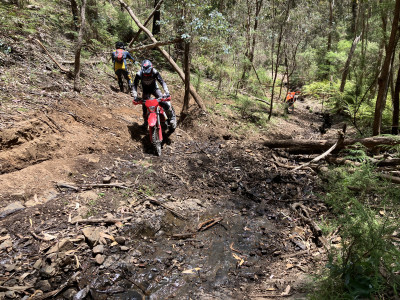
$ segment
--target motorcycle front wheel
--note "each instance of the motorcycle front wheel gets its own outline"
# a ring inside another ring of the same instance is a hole
[[[152,127],[151,129],[152,139],[152,143],[153,145],[157,156],[160,156],[162,151],[161,146],[162,141],[160,140],[159,133],[159,129],[156,127]]]

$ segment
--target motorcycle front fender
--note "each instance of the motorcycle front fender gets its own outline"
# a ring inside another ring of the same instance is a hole
[[[151,127],[155,126],[157,122],[157,114],[155,113],[150,113],[148,117],[148,125]]]

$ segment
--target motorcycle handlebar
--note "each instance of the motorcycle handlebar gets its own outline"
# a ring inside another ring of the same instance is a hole
[[[169,101],[171,100],[171,96],[167,97],[164,97],[164,96],[160,98],[156,98],[160,101],[158,102],[164,102]],[[133,100],[133,104],[136,105],[143,104],[143,100],[142,98],[138,98],[138,100],[137,101]],[[154,97],[153,99],[155,99]]]

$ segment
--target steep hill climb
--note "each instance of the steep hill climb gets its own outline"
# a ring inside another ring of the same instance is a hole
[[[110,51],[97,51],[112,43],[111,35],[124,34],[130,40],[137,29],[120,11],[123,1],[87,1],[92,31],[82,51],[80,93],[74,91],[73,66],[75,43],[80,30],[77,1],[51,1],[42,7],[40,1],[2,1],[1,12],[10,16],[0,30],[0,299],[205,299],[306,299],[315,276],[328,261],[328,250],[340,246],[339,227],[326,235],[319,225],[331,215],[322,200],[319,173],[327,170],[325,163],[305,165],[324,151],[296,153],[295,149],[273,148],[269,142],[277,140],[338,141],[344,124],[339,115],[331,116],[322,102],[305,95],[295,103],[294,113],[286,114],[276,94],[272,119],[266,122],[269,102],[258,105],[256,96],[249,96],[244,105],[229,87],[241,93],[239,82],[224,77],[230,68],[214,70],[226,53],[221,53],[215,65],[207,65],[209,58],[197,57],[207,76],[197,75],[197,88],[203,88],[205,111],[200,111],[192,98],[187,116],[181,116],[186,86],[164,58],[156,50],[136,49],[134,56],[136,60],[150,59],[168,84],[178,121],[177,129],[163,142],[161,157],[155,154],[146,131],[142,129],[142,107],[133,105],[130,93],[120,92],[111,64]],[[268,70],[249,80],[249,91],[262,90],[261,79],[269,83]],[[205,8],[207,15],[222,27],[222,15]],[[247,29],[246,42],[250,48],[252,29],[250,25],[230,24]],[[347,137],[356,137],[356,130],[348,125]],[[259,55],[267,62],[270,55],[266,50]],[[277,72],[289,72],[288,61]],[[220,1],[221,10],[230,8],[230,4]],[[143,20],[148,8],[137,10]],[[175,46],[169,40],[164,43],[169,51]],[[133,75],[140,66],[134,64],[130,66]],[[213,76],[219,72],[219,83]],[[286,56],[293,54],[287,48]],[[247,61],[239,55],[238,61]],[[227,91],[219,89],[226,84]]]
[[[318,124],[322,124],[321,117],[306,107],[316,105],[307,99],[296,104],[295,112],[286,119],[281,119],[267,131],[246,131],[245,135],[236,129],[243,118],[228,104],[220,106],[218,111],[205,115],[192,111],[163,146],[161,158],[154,155],[145,132],[141,128],[141,108],[132,106],[130,96],[110,90],[105,81],[88,83],[82,94],[73,93],[64,78],[58,75],[59,84],[53,84],[55,91],[48,91],[42,86],[28,92],[12,84],[3,87],[3,92],[14,99],[3,104],[0,159],[1,165],[1,237],[0,253],[2,264],[1,295],[27,299],[85,299],[141,299],[147,296],[151,299],[181,298],[206,299],[237,299],[279,297],[299,298],[310,275],[324,259],[325,249],[319,240],[307,208],[312,208],[312,215],[324,213],[325,208],[314,195],[314,172],[310,169],[292,174],[286,165],[297,165],[295,158],[282,151],[273,151],[263,145],[263,139],[287,137],[315,137],[319,135]],[[177,112],[181,109],[183,92],[169,75],[173,87],[171,92]]]

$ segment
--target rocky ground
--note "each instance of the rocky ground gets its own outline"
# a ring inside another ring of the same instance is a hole
[[[164,145],[162,157],[155,156],[145,132],[140,130],[141,108],[132,106],[129,95],[115,92],[116,82],[104,80],[96,81],[84,76],[82,94],[72,92],[72,81],[48,66],[52,64],[44,59],[35,75],[25,76],[29,60],[10,66],[4,58],[0,67],[9,74],[1,77],[0,136],[0,298],[31,299],[220,299],[297,299],[305,297],[307,285],[312,285],[312,276],[325,262],[325,243],[335,242],[335,237],[323,238],[316,225],[328,211],[317,196],[316,172],[309,167],[292,173],[292,166],[311,160],[313,156],[293,156],[282,150],[276,151],[264,146],[263,141],[276,138],[321,138],[322,115],[320,105],[307,98],[297,102],[295,112],[287,116],[275,116],[267,129],[246,125],[248,121],[232,108],[232,103],[207,98],[207,106],[216,109],[206,114],[199,113],[193,104],[189,117],[182,121]],[[182,84],[176,79],[167,76],[176,112],[181,110],[183,94]],[[325,136],[334,137],[339,124],[334,123]],[[40,52],[39,48],[32,44],[32,51]],[[28,48],[18,52],[22,57]]]

